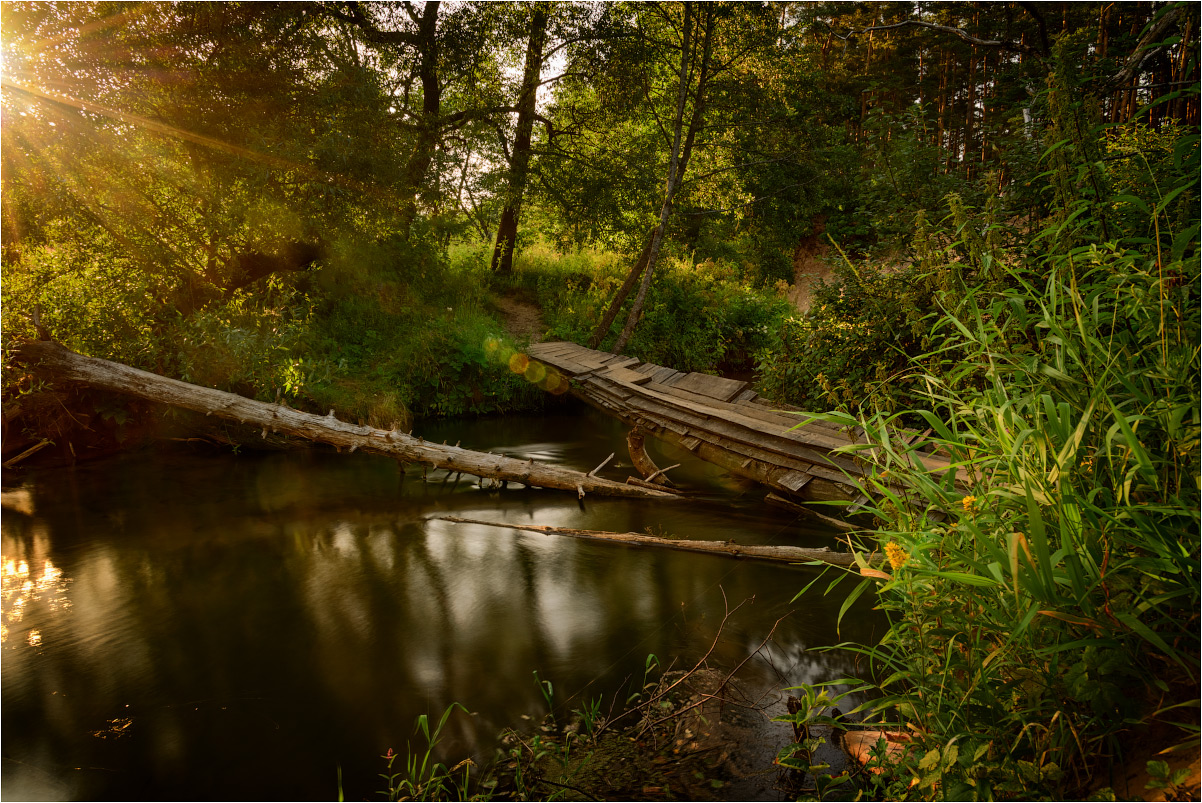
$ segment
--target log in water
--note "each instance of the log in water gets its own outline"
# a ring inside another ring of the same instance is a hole
[[[559,535],[589,540],[610,542],[721,555],[791,563],[819,562],[841,566],[855,566],[854,554],[835,552],[827,548],[806,548],[789,546],[737,544],[733,540],[723,541],[705,541],[667,538],[636,533],[621,533],[538,525],[528,525],[488,521],[450,516],[437,517],[443,521],[491,526],[552,535]]]
[[[672,494],[650,488],[621,483],[559,467],[432,443],[397,430],[386,430],[343,422],[331,411],[325,416],[307,413],[279,404],[264,403],[227,392],[183,382],[114,362],[80,355],[53,341],[33,341],[18,348],[17,358],[46,377],[82,383],[90,387],[117,392],[261,427],[264,435],[278,432],[355,451],[359,449],[427,466],[536,487],[575,491],[581,498],[587,493],[618,497],[673,498]]]

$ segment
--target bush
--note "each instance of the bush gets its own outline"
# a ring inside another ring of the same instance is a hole
[[[1201,323],[1197,260],[1160,266],[1154,253],[1090,244],[1007,273],[1008,290],[982,287],[935,329],[942,347],[963,350],[966,360],[946,376],[916,371],[927,408],[914,411],[935,433],[928,441],[907,446],[889,436],[898,416],[829,416],[840,423],[864,425],[873,445],[857,452],[877,467],[868,487],[884,526],[862,552],[855,597],[872,588],[893,624],[879,645],[854,648],[872,659],[879,697],[865,706],[872,718],[913,734],[912,748],[880,783],[887,798],[911,794],[949,799],[1051,798],[1081,793],[1120,753],[1120,735],[1141,722],[1180,724],[1196,740],[1199,654],[1200,386],[1197,346]],[[914,457],[918,449],[938,448],[952,457],[953,471],[929,474]],[[888,565],[874,567],[863,557],[870,548],[888,555]]]
[[[2,298],[4,350],[7,356],[17,338],[34,338],[31,316],[35,306],[41,307],[43,324],[55,338],[73,350],[146,368],[155,366],[158,361],[155,281],[127,259],[115,258],[107,236],[95,229],[83,228],[69,233],[65,226],[52,226],[48,244],[29,247],[5,265]]]
[[[747,276],[730,263],[708,260],[694,265],[688,259],[661,259],[650,288],[641,320],[625,351],[644,360],[688,371],[708,371],[749,368],[753,363],[753,355],[770,344],[773,331],[791,308],[788,301],[773,290],[752,290]],[[582,261],[561,261],[555,271],[546,273],[538,283],[538,296],[549,326],[549,338],[586,343],[630,267],[627,262],[596,260],[592,264]],[[609,338],[614,338],[624,319],[620,313]]]

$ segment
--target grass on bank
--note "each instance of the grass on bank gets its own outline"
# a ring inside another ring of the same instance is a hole
[[[858,582],[848,598],[874,592],[893,624],[880,644],[840,644],[866,659],[878,697],[864,708],[870,719],[909,735],[911,747],[881,775],[866,776],[866,795],[888,799],[1065,799],[1093,794],[1113,800],[1117,769],[1141,740],[1198,751],[1200,563],[1200,404],[1199,334],[1202,329],[1197,225],[1159,242],[1088,243],[1037,259],[1026,257],[997,265],[990,279],[940,296],[944,311],[930,323],[930,349],[911,364],[909,387],[922,404],[892,412],[831,413],[829,420],[865,427],[872,445],[851,450],[879,471],[869,487],[882,528],[857,546],[889,556],[882,569],[863,562],[846,576]],[[908,455],[922,447],[942,450],[953,458],[953,472],[930,474]],[[912,445],[890,436],[893,426],[915,418],[932,434]],[[968,473],[967,490],[953,482],[956,468]]]
[[[524,337],[509,334],[496,298],[516,294],[541,308],[548,338],[585,342],[629,265],[617,254],[588,251],[562,255],[539,243],[517,256],[514,273],[501,277],[488,270],[491,245],[463,243],[444,248],[395,239],[372,242],[339,242],[313,270],[277,275],[184,316],[153,300],[163,296],[162,277],[151,276],[115,253],[104,232],[92,232],[28,249],[6,270],[3,291],[4,350],[35,334],[28,314],[36,305],[53,337],[75,350],[263,400],[282,399],[295,406],[373,424],[410,426],[415,417],[474,415],[540,408],[549,394],[509,368],[509,356],[528,345]],[[666,258],[661,262],[647,312],[627,352],[688,371],[751,366],[751,354],[768,346],[789,305],[778,292],[751,289],[743,269],[710,260],[695,265],[687,258]],[[30,378],[6,364],[5,389],[8,396],[30,390]]]

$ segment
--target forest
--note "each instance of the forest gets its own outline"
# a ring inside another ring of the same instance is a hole
[[[865,433],[871,444],[850,452],[877,472],[864,484],[872,526],[850,536],[858,562],[766,596],[837,599],[838,617],[869,598],[888,624],[883,637],[838,645],[864,662],[862,675],[805,685],[800,709],[783,718],[800,728],[852,729],[829,712],[854,688],[858,718],[906,738],[904,750],[875,752],[868,772],[826,773],[804,737],[776,760],[805,780],[793,794],[812,799],[1116,799],[1115,767],[1140,766],[1139,793],[1184,800],[1198,793],[1202,415],[1198,4],[1179,2],[429,2],[5,2],[2,13],[2,283],[0,297],[5,472],[63,470],[171,439],[204,441],[236,454],[281,445],[252,429],[45,377],[19,354],[24,343],[51,339],[76,352],[293,409],[404,432],[509,414],[557,414],[569,399],[514,358],[534,340],[566,341],[667,366],[749,380],[762,395]],[[484,786],[439,764],[387,785],[390,799],[451,795],[546,797],[567,788]],[[896,428],[913,430],[971,478],[968,492],[914,460]]]

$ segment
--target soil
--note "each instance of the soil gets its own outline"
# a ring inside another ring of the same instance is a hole
[[[824,235],[825,231],[826,217],[822,215],[816,215],[812,222],[813,233],[800,239],[794,250],[792,261],[794,269],[793,281],[787,292],[787,297],[800,312],[804,313],[808,311],[813,297],[813,288],[821,281],[829,279],[832,274],[832,269],[825,257],[828,250]]]
[[[540,342],[546,331],[540,308],[528,294],[520,291],[514,291],[497,298],[494,302],[501,314],[506,331],[517,340],[526,340],[530,343]]]

